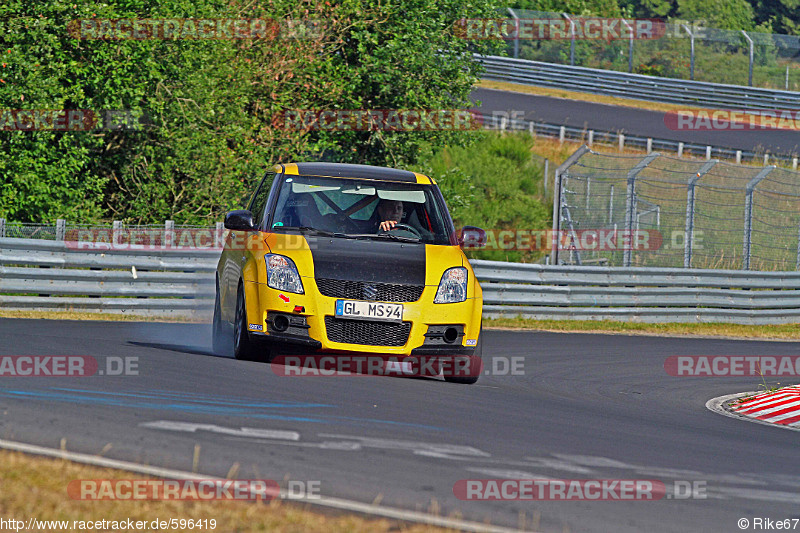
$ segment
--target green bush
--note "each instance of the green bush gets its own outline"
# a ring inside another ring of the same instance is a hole
[[[427,173],[436,180],[446,199],[456,226],[472,225],[495,231],[493,238],[498,230],[509,229],[540,230],[550,227],[550,213],[538,192],[542,184],[543,174],[541,165],[532,159],[531,150],[534,141],[526,134],[504,135],[493,132],[482,132],[474,142],[463,146],[448,146],[436,152],[421,170]],[[506,261],[531,261],[541,258],[544,254],[539,251],[483,250],[467,252],[470,257]]]

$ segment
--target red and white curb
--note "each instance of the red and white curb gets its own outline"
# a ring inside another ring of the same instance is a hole
[[[742,393],[723,396],[709,400],[705,405],[709,409],[723,415],[758,423],[764,424],[800,431],[800,385],[794,385],[770,392],[758,393]],[[745,401],[730,404],[731,400],[737,399],[747,397]]]

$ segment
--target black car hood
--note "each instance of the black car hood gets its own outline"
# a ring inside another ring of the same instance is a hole
[[[419,243],[411,243],[383,240],[316,237],[306,236],[313,257],[315,277],[340,280],[417,285],[425,285],[426,263],[426,245]]]

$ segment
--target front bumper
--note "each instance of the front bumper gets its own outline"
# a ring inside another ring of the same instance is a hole
[[[403,306],[403,325],[397,323],[334,318],[334,310],[337,299],[320,293],[313,278],[303,277],[305,294],[295,294],[275,290],[262,283],[245,282],[248,323],[250,332],[273,343],[316,351],[372,353],[390,355],[472,355],[479,334],[482,303],[480,298],[469,298],[463,302],[448,304],[433,304],[437,286],[425,286],[420,298],[414,302],[400,302]],[[274,320],[276,314],[296,318],[290,327],[281,332],[275,331]],[[457,338],[451,342],[445,342],[443,326],[455,327],[458,331]],[[408,329],[408,336],[401,336],[403,329]]]

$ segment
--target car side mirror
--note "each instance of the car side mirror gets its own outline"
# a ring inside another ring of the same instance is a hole
[[[464,226],[462,229],[461,234],[458,241],[460,246],[465,249],[474,249],[483,248],[486,244],[486,234],[484,230],[480,228],[472,226]]]
[[[225,215],[224,226],[226,229],[238,231],[252,231],[256,230],[253,214],[248,210],[236,210],[229,212]]]

